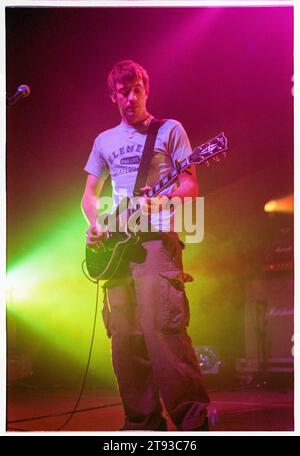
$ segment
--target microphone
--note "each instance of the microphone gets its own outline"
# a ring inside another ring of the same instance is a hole
[[[15,94],[7,99],[6,102],[7,107],[9,107],[13,105],[20,100],[20,99],[25,98],[30,95],[30,89],[28,85],[24,84],[23,84],[19,86]]]

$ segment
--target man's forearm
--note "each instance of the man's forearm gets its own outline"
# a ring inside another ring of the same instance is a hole
[[[98,197],[93,195],[94,196],[88,195],[90,196],[84,196],[82,199],[82,209],[85,217],[89,225],[92,226],[96,224],[98,212],[97,205],[98,207]]]

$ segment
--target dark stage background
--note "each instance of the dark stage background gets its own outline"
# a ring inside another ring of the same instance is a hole
[[[236,358],[245,356],[244,312],[247,282],[262,276],[266,250],[284,236],[290,241],[292,234],[292,214],[264,213],[264,203],[293,193],[293,10],[289,8],[33,8],[6,8],[7,58],[7,94],[12,95],[20,84],[25,83],[31,87],[31,95],[11,108],[7,115],[7,157],[8,275],[11,279],[11,296],[8,303],[8,316],[11,322],[8,336],[11,355],[27,353],[33,361],[33,373],[44,381],[70,380],[69,372],[79,373],[85,363],[89,344],[95,290],[81,274],[80,262],[83,257],[86,225],[79,208],[86,176],[83,171],[95,135],[119,122],[118,114],[107,95],[106,78],[111,67],[117,60],[130,58],[139,61],[148,71],[150,78],[149,112],[158,117],[178,119],[182,122],[194,147],[224,130],[231,146],[227,159],[208,168],[198,168],[200,194],[205,197],[205,236],[202,244],[185,246],[185,268],[196,278],[188,290],[192,314],[190,333],[195,345],[210,345],[216,349],[225,369],[233,371]],[[97,350],[91,375],[109,382],[113,378],[109,358],[109,345],[102,328],[96,343]]]

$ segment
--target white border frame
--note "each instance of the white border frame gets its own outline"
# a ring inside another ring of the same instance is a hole
[[[233,7],[258,6],[267,7],[271,6],[286,7],[294,6],[294,51],[295,55],[294,82],[295,117],[294,126],[299,125],[300,75],[299,37],[300,9],[299,0],[263,1],[229,1],[201,0],[195,1],[183,0],[117,0],[97,1],[67,0],[63,1],[55,0],[2,0],[0,7],[0,68],[4,68],[4,72],[0,72],[0,99],[1,103],[0,112],[0,145],[1,149],[0,160],[0,285],[5,282],[6,236],[5,228],[6,224],[5,164],[5,130],[6,126],[5,115],[5,7],[13,6],[50,7],[94,7],[99,6],[121,7],[142,6],[146,7],[207,6],[212,7],[216,6]],[[228,436],[233,435],[272,435],[276,436],[289,435],[300,435],[300,421],[298,409],[300,403],[299,390],[299,356],[300,336],[299,327],[300,323],[298,306],[299,298],[298,284],[299,280],[299,267],[298,263],[299,241],[296,228],[295,231],[295,331],[294,343],[295,363],[295,432],[227,432],[209,433],[208,435]],[[11,436],[20,435],[24,436],[43,435],[49,436],[60,435],[78,435],[78,432],[51,432],[5,433],[6,419],[6,328],[5,305],[5,287],[0,286],[0,325],[1,331],[0,350],[0,435]],[[299,227],[297,171],[300,165],[299,158],[295,152],[294,172],[295,180],[295,227]],[[99,435],[116,437],[125,433],[113,432],[80,432],[80,435]],[[300,151],[299,131],[295,127],[294,140],[294,151]],[[185,433],[173,432],[167,436],[171,439],[177,435],[183,437]],[[199,435],[190,431],[189,436]],[[151,433],[153,437],[157,434]]]

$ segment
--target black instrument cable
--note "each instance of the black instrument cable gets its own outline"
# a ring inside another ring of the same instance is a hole
[[[6,422],[7,424],[11,424],[19,422],[31,421],[39,419],[54,417],[69,414],[69,416],[64,423],[52,432],[59,431],[63,429],[70,421],[74,415],[76,413],[103,408],[114,406],[121,405],[121,402],[117,403],[106,405],[87,408],[78,410],[78,406],[81,400],[82,396],[85,386],[89,369],[94,340],[96,325],[98,311],[99,297],[99,281],[91,279],[84,269],[85,260],[83,260],[82,265],[82,270],[86,278],[93,283],[97,285],[96,297],[95,312],[94,317],[92,334],[90,346],[87,363],[84,373],[83,379],[79,394],[75,404],[71,411],[57,413],[44,416],[40,416],[24,419],[20,419]],[[24,429],[16,428],[8,426],[7,430],[21,431],[28,432],[34,432],[34,430],[28,429]]]
[[[82,396],[85,386],[89,368],[94,341],[94,340],[96,325],[98,311],[99,297],[99,281],[95,281],[89,278],[89,280],[93,282],[97,285],[95,309],[93,327],[91,341],[90,346],[87,363],[80,391],[77,400],[73,409],[66,421],[59,427],[55,431],[59,431],[63,429],[70,421],[74,415],[81,400]],[[83,260],[82,265],[82,269],[84,272],[84,264],[85,260]]]

